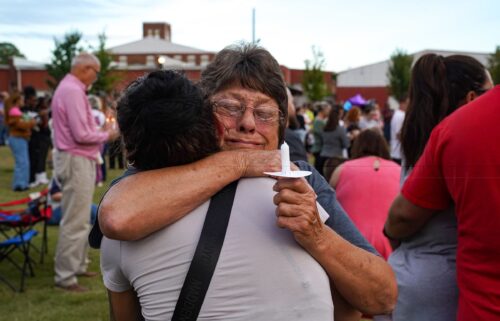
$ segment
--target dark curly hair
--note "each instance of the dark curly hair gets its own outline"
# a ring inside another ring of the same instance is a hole
[[[118,103],[117,110],[117,119],[126,151],[129,163],[139,170],[148,170],[190,163],[218,151],[218,143],[214,121],[211,110],[206,106],[199,88],[182,75],[174,71],[155,71],[136,80],[129,85]]]
[[[206,96],[210,97],[232,85],[240,85],[245,88],[255,90],[265,94],[275,100],[283,116],[279,121],[279,131],[278,133],[280,145],[284,140],[284,133],[288,116],[288,98],[286,90],[286,85],[281,71],[280,66],[273,56],[265,49],[253,43],[241,43],[226,47],[216,55],[215,60],[208,65],[206,69],[202,72],[200,84]]]

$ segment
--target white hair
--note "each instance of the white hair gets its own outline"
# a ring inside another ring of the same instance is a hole
[[[85,65],[96,64],[100,66],[100,62],[98,58],[94,55],[89,53],[83,52],[73,58],[71,64],[72,69],[76,66],[81,65]]]

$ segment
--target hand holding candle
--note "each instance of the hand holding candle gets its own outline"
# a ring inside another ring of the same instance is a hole
[[[281,149],[281,159],[282,167],[281,172],[264,172],[264,174],[276,177],[295,178],[304,177],[308,176],[313,173],[309,171],[292,171],[290,165],[290,157],[289,146],[284,142],[281,146],[280,151]]]

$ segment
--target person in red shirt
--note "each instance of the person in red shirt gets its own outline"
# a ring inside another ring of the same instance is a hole
[[[500,85],[455,112],[439,124],[433,131],[423,153],[406,182],[401,193],[393,203],[386,226],[386,233],[393,238],[403,238],[412,234],[423,226],[437,210],[441,210],[455,204],[458,227],[457,278],[459,289],[459,304],[457,316],[459,321],[500,320],[500,210],[500,130],[498,126],[500,105]]]

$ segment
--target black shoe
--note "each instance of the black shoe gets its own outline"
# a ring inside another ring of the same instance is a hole
[[[14,190],[16,192],[21,192],[25,191],[29,189],[28,187],[15,187]]]

